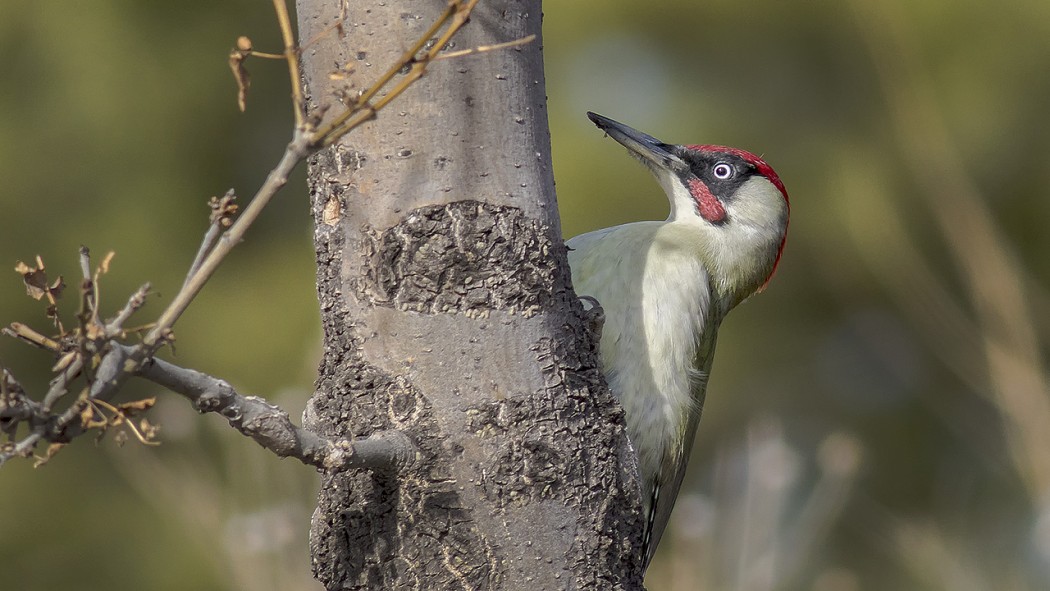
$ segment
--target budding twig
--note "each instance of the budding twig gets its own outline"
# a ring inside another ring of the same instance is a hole
[[[212,210],[209,220],[209,227],[205,235],[183,283],[183,289],[200,267],[203,261],[210,252],[224,229],[229,227],[232,223],[232,216],[237,212],[237,206],[233,204],[236,197],[235,191],[231,188],[221,197],[213,197],[208,204]]]

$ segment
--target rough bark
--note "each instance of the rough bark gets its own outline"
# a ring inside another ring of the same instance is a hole
[[[370,123],[311,160],[309,172],[325,347],[317,387],[303,422],[323,435],[363,437],[382,430],[407,432],[420,450],[417,463],[402,473],[359,471],[324,474],[310,536],[315,576],[330,589],[639,589],[641,584],[637,482],[620,412],[604,386],[582,308],[571,289],[554,197],[540,39],[526,46],[434,63],[425,77]],[[368,86],[432,21],[445,4],[439,0],[350,3],[343,39],[332,33],[307,48],[302,58],[310,109],[332,102],[335,90]],[[540,31],[540,1],[483,1],[450,51],[511,40]],[[337,0],[299,0],[300,39],[309,40],[338,19]],[[334,80],[328,74],[344,63],[354,67],[348,81]]]

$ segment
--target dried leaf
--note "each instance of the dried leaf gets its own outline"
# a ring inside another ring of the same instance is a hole
[[[21,274],[29,296],[37,300],[41,299],[46,295],[50,295],[50,299],[55,299],[60,298],[65,287],[63,277],[59,276],[55,281],[49,284],[43,262],[38,256],[37,259],[38,267],[31,267],[20,260],[16,264],[15,271]]]
[[[86,429],[99,428],[104,429],[110,424],[103,415],[98,414],[93,406],[88,404],[81,410],[80,415],[82,427]]]
[[[156,440],[160,427],[152,424],[146,419],[144,418],[140,420],[137,430],[135,428],[135,433],[138,437],[141,443],[148,445],[157,446],[161,444]]]
[[[47,293],[48,285],[46,273],[42,267],[38,269],[27,265],[21,261],[16,262],[15,271],[22,275],[27,290],[27,294],[37,300],[39,300]]]
[[[155,405],[156,401],[156,397],[149,398],[123,403],[116,406],[116,408],[119,412],[128,416],[134,416],[137,414],[147,411]]]
[[[44,456],[37,456],[33,466],[35,468],[39,467],[45,464],[57,454],[65,445],[64,443],[51,443],[47,449]]]
[[[63,276],[59,276],[52,284],[49,288],[48,288],[50,292],[52,297],[56,299],[60,298],[64,290],[66,285],[64,281]]]
[[[139,423],[139,428],[143,435],[151,440],[155,438],[160,430],[160,426],[154,425],[146,418],[142,418]]]
[[[213,224],[217,223],[224,228],[229,228],[232,224],[232,219],[236,214],[239,208],[235,201],[237,197],[233,189],[229,189],[222,197],[217,197],[213,196],[209,201],[209,207],[211,210],[209,221]]]
[[[248,90],[250,86],[250,75],[244,66],[244,62],[251,53],[252,49],[252,45],[251,41],[248,37],[242,36],[238,38],[236,46],[231,52],[229,56],[229,65],[234,76],[238,87],[237,103],[240,111],[244,112],[246,109],[246,99]]]
[[[52,297],[56,299],[60,298],[66,286],[63,276],[59,276],[51,285],[48,289]]]
[[[106,274],[109,270],[109,266],[111,261],[115,255],[115,251],[109,251],[104,258],[101,263],[99,267],[99,272],[102,274]]]

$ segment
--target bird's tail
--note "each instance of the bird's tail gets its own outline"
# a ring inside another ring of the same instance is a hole
[[[647,568],[655,552],[657,540],[654,539],[654,533],[658,512],[658,503],[661,490],[659,474],[653,481],[651,496],[649,500],[644,533],[643,536],[643,546],[644,566]]]

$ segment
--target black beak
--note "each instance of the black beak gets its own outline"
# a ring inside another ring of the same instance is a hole
[[[588,112],[588,117],[595,125],[647,163],[661,168],[679,171],[689,168],[674,152],[675,146],[661,141],[647,134],[596,113]]]

